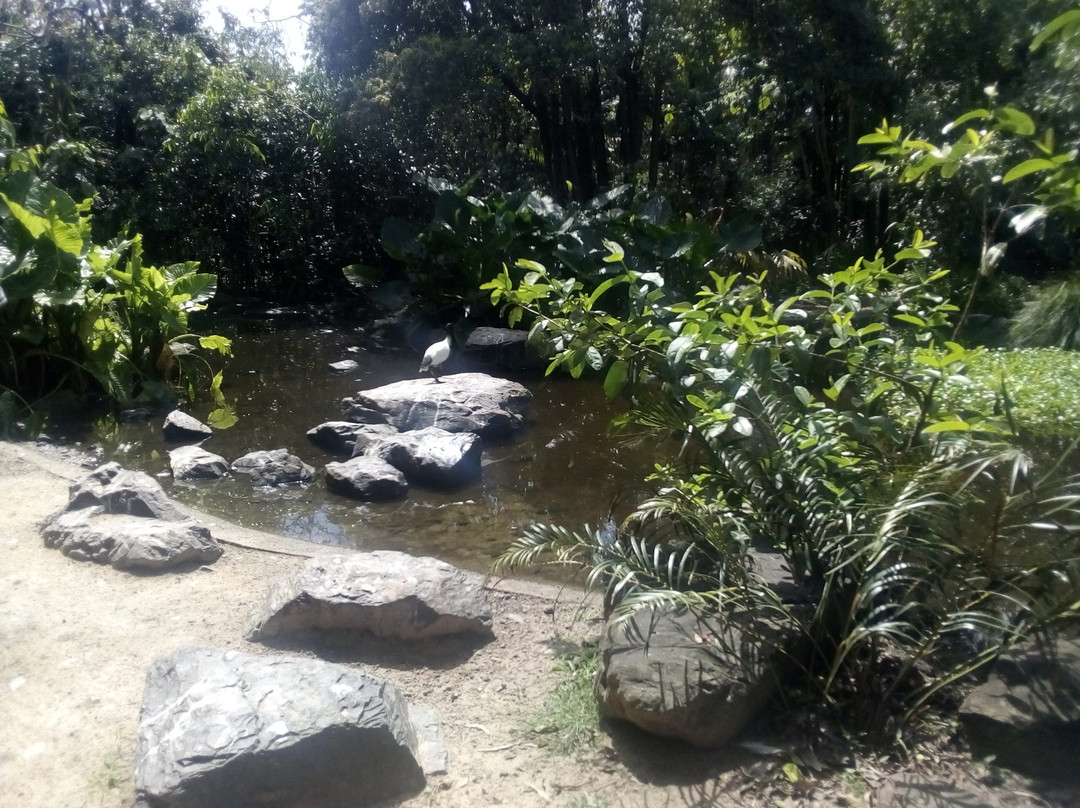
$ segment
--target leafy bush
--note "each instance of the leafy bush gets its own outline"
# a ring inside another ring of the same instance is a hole
[[[668,295],[655,278],[626,268],[593,292],[576,282],[554,280],[539,266],[517,284],[505,272],[484,287],[514,316],[531,318],[534,338],[547,340],[555,354],[550,367],[606,369],[607,391],[628,396],[631,408],[623,422],[672,445],[673,457],[651,475],[656,494],[638,506],[615,533],[534,525],[499,559],[501,567],[525,565],[544,559],[584,566],[621,613],[667,601],[745,623],[747,615],[798,639],[785,647],[797,672],[802,702],[879,741],[894,738],[940,691],[1034,628],[1076,620],[1080,577],[1080,479],[1040,475],[1029,457],[1009,444],[1003,422],[978,412],[956,413],[939,391],[959,381],[975,353],[939,336],[956,309],[934,291],[943,274],[919,269],[932,245],[919,235],[888,264],[882,255],[820,278],[814,289],[779,300],[760,278],[718,274],[690,301]],[[779,553],[801,593],[788,600],[758,571],[757,552]],[[630,313],[616,317],[613,304]]]
[[[414,291],[433,309],[464,304],[476,309],[487,302],[477,293],[481,283],[505,269],[519,279],[533,266],[543,265],[553,278],[573,277],[591,289],[601,288],[624,266],[690,293],[712,273],[742,268],[757,272],[769,269],[782,278],[805,273],[803,260],[791,252],[760,253],[761,229],[746,217],[715,227],[699,219],[675,216],[671,206],[664,198],[633,199],[629,186],[621,186],[585,204],[560,205],[539,194],[472,196],[468,185],[456,189],[433,179],[430,186],[438,192],[431,220],[424,227],[399,219],[386,220],[381,241],[386,252],[405,266]]]
[[[199,369],[181,356],[195,346],[227,354],[230,341],[220,337],[199,337],[188,333],[186,316],[214,294],[215,277],[199,273],[192,261],[159,269],[143,264],[141,238],[119,239],[102,246],[93,244],[90,237],[90,199],[77,203],[58,186],[42,178],[51,161],[68,150],[67,146],[16,148],[13,130],[0,102],[0,201],[0,350],[5,360],[0,366],[0,386],[18,392],[23,400],[33,400],[60,388],[82,393],[102,393],[119,402],[168,400],[176,397],[170,382],[176,378],[193,394]],[[216,393],[220,380],[218,375],[211,386]]]

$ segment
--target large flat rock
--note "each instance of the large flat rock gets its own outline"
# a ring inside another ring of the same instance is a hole
[[[42,528],[46,547],[57,549],[73,559],[108,564],[118,569],[152,571],[190,564],[209,564],[221,557],[223,551],[208,529],[191,521],[179,522],[117,514],[104,513],[100,507],[61,512]]]
[[[493,613],[481,577],[430,557],[415,557],[394,550],[315,557],[304,562],[295,572],[278,581],[254,611],[246,633],[248,639],[259,640],[314,631],[355,634],[385,640],[414,641],[459,634],[490,637]]]
[[[461,373],[440,377],[439,383],[429,379],[406,380],[357,393],[354,397],[343,399],[343,413],[348,420],[367,423],[388,423],[403,432],[432,426],[451,432],[471,432],[486,438],[504,438],[522,426],[533,395],[518,383],[480,373]]]
[[[317,660],[287,657],[259,657],[219,649],[185,648],[156,661],[147,673],[136,752],[135,786],[139,808],[356,808],[419,792],[425,783],[416,755],[418,743],[405,700],[393,685],[356,669]]]

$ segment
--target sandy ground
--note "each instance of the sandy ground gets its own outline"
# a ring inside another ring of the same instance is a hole
[[[226,554],[214,565],[185,572],[140,576],[68,558],[44,546],[36,525],[67,503],[67,485],[86,471],[29,446],[0,442],[0,808],[127,808],[133,804],[132,758],[145,671],[156,657],[186,645],[242,649],[250,653],[282,653],[241,639],[248,612],[271,582],[321,547],[259,533],[197,515],[226,546]],[[433,706],[441,718],[451,758],[448,773],[429,777],[426,789],[402,805],[459,808],[491,805],[596,808],[621,806],[876,805],[874,791],[889,775],[873,761],[862,762],[856,772],[812,779],[793,787],[782,774],[783,759],[755,758],[738,751],[701,752],[619,727],[608,728],[599,745],[567,758],[545,748],[544,736],[529,729],[528,720],[560,681],[554,667],[558,652],[598,633],[600,624],[576,594],[512,584],[493,592],[495,641],[454,659],[357,659],[344,648],[330,654],[337,661],[362,667],[395,683],[410,701]],[[991,793],[974,772],[965,778],[994,805],[1076,805],[1073,801],[1038,795],[1017,780]]]

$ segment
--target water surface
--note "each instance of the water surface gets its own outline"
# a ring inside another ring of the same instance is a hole
[[[98,437],[105,457],[156,476],[169,493],[184,503],[245,526],[309,541],[362,549],[394,549],[435,556],[468,568],[485,569],[529,523],[552,522],[572,528],[603,523],[611,510],[624,515],[640,493],[642,479],[655,461],[651,448],[633,447],[608,431],[608,423],[617,411],[596,383],[546,378],[540,373],[517,375],[484,368],[522,383],[535,394],[526,428],[508,442],[484,444],[482,482],[450,492],[412,486],[407,500],[391,503],[364,503],[327,492],[322,467],[337,459],[308,441],[305,432],[322,422],[341,419],[341,399],[363,389],[417,376],[419,354],[410,351],[360,350],[354,333],[347,330],[311,327],[269,329],[250,326],[215,327],[234,339],[234,358],[227,364],[224,391],[240,417],[236,427],[219,431],[201,445],[231,461],[252,450],[286,448],[319,470],[315,484],[258,490],[244,474],[214,481],[174,482],[168,474],[168,446],[161,437],[161,418],[104,429]],[[360,364],[356,371],[341,375],[330,372],[329,363],[349,358]],[[447,372],[478,369],[457,357]],[[205,420],[211,404],[189,407],[190,414]]]

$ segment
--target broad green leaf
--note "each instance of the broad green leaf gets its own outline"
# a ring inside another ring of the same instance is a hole
[[[629,367],[628,363],[622,360],[615,360],[609,369],[605,377],[604,384],[604,389],[605,393],[609,399],[615,399],[621,392],[627,377]]]
[[[988,109],[980,108],[965,113],[943,128],[942,133],[945,134],[962,125],[972,120],[983,120],[988,118],[992,115]]]
[[[1025,161],[1015,166],[1006,173],[1001,181],[1004,183],[1010,183],[1022,177],[1037,171],[1048,170],[1053,170],[1057,168],[1057,164],[1048,159],[1040,158],[1034,158]]]
[[[29,232],[32,238],[37,239],[47,230],[49,222],[46,218],[33,213],[1,192],[0,196],[6,204],[14,219],[20,222]]]
[[[1023,112],[1012,107],[1001,107],[995,111],[995,117],[1003,130],[1026,136],[1034,134],[1036,130],[1035,124],[1030,116]]]
[[[893,315],[894,319],[913,324],[922,327],[926,326],[925,320],[916,316],[904,313],[902,313]]]
[[[602,242],[609,254],[602,259],[606,263],[614,263],[621,262],[625,259],[625,254],[621,245],[614,241],[603,238]]]
[[[219,335],[209,335],[198,338],[200,346],[208,350],[213,350],[224,355],[231,355],[231,340]]]
[[[221,430],[228,429],[235,425],[239,421],[238,417],[234,411],[230,406],[226,405],[211,411],[207,418],[207,424],[215,429]]]
[[[960,420],[951,420],[934,423],[928,426],[921,431],[925,434],[929,434],[952,431],[971,431],[971,426],[967,422]]]
[[[590,311],[600,297],[613,286],[626,280],[626,275],[619,275],[605,280],[597,287],[589,297],[586,304],[586,309]]]
[[[547,272],[545,266],[533,260],[522,258],[520,258],[515,261],[515,267],[534,271],[542,274]]]
[[[1080,26],[1080,9],[1072,9],[1056,17],[1049,23],[1039,33],[1033,40],[1030,46],[1030,50],[1034,51],[1038,49],[1054,35],[1071,26]]]
[[[384,273],[378,268],[362,264],[351,264],[342,268],[343,274],[348,282],[357,287],[364,288],[374,285],[381,281]]]

